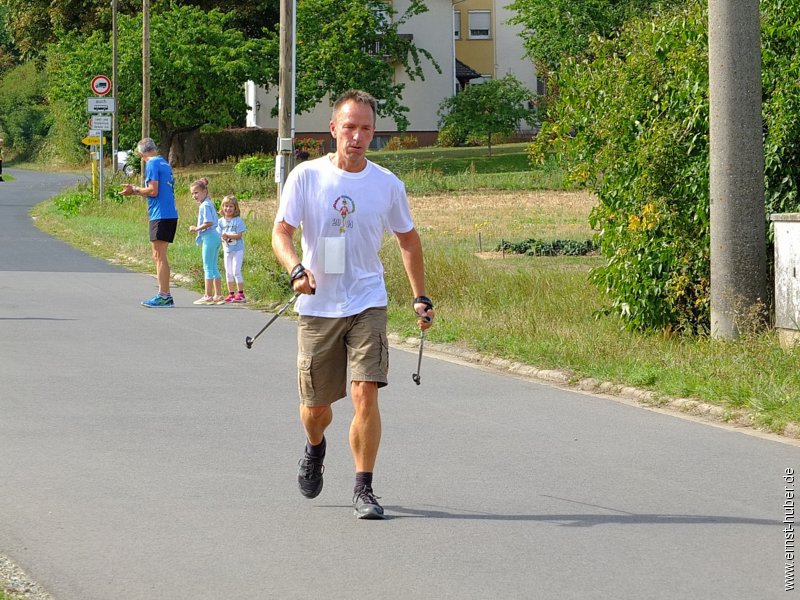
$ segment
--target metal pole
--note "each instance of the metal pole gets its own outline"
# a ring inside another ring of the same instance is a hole
[[[292,12],[292,26],[291,49],[292,53],[291,66],[291,87],[290,136],[292,140],[292,147],[294,143],[296,128],[296,43],[297,21],[297,11],[296,0],[292,0],[293,5]]]
[[[117,110],[119,105],[117,97],[118,59],[118,30],[117,26],[118,4],[118,0],[112,0],[112,96],[115,100]],[[117,158],[118,154],[118,126],[117,111],[112,114],[112,174],[116,172],[118,168]]]
[[[143,67],[142,74],[142,138],[150,137],[150,25],[149,20],[150,0],[143,0],[143,30],[142,63]],[[142,158],[141,167],[142,178],[144,177],[145,167],[144,161]]]
[[[764,196],[764,163],[761,104],[762,100],[759,0],[709,0],[710,166],[710,270],[711,328],[712,338],[734,339],[739,336],[743,322],[759,319],[766,300],[766,230]]]
[[[98,198],[101,203],[104,199],[104,164],[103,166],[104,158],[104,151],[103,153],[104,145],[104,135],[105,131],[101,130],[100,132],[99,145],[99,177]]]
[[[293,84],[293,44],[294,0],[281,0],[280,9],[280,35],[278,121],[278,135],[276,163],[276,180],[278,184],[278,198],[279,198],[287,176],[293,165],[294,153],[292,134],[292,120],[294,91]]]

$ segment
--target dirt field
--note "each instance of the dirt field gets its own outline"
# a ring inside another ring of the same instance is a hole
[[[480,233],[482,238],[493,243],[496,239],[519,240],[533,238],[587,240],[592,234],[588,221],[589,213],[596,203],[595,197],[588,192],[540,191],[521,192],[478,192],[411,198],[410,203],[418,229],[422,232],[429,231],[456,237],[476,237]]]
[[[492,191],[470,192],[432,196],[410,197],[411,208],[417,227],[422,234],[442,235],[447,237],[481,239],[481,244],[487,247],[497,244],[499,239],[516,240],[535,238],[548,240],[561,239],[585,240],[593,235],[588,223],[589,213],[596,203],[594,195],[585,191],[538,191],[500,192]],[[243,216],[247,219],[272,219],[276,209],[276,201],[241,202]]]

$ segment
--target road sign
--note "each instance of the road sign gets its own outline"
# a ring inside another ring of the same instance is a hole
[[[108,115],[95,115],[91,117],[91,128],[100,130],[105,131],[110,131],[112,128],[112,116]]]
[[[88,137],[97,137],[101,136],[103,132],[99,129],[90,129],[88,132]]]
[[[100,136],[90,136],[82,138],[82,143],[86,145],[98,145],[101,143]],[[106,138],[103,136],[102,140],[105,145],[106,142]]]
[[[87,112],[92,113],[115,113],[115,98],[87,98]]]
[[[103,75],[98,75],[93,78],[91,82],[91,88],[93,92],[99,96],[103,96],[107,94],[111,89],[111,81],[107,76]]]

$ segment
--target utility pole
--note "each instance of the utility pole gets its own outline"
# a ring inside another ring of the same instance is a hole
[[[766,232],[764,194],[764,162],[762,120],[761,56],[759,0],[709,0],[710,166],[710,259],[711,337],[733,340],[739,336],[742,319],[752,320],[766,301]]]
[[[279,81],[278,116],[278,132],[275,180],[278,184],[277,188],[279,200],[287,175],[294,166],[294,133],[292,129],[294,106],[294,83],[293,79],[294,67],[294,27],[295,11],[294,0],[281,0],[280,9]]]
[[[117,37],[118,33],[117,21],[118,9],[118,0],[112,0],[111,4],[112,10],[112,95],[118,108],[119,103],[117,96],[118,86],[117,88],[118,70],[118,41]],[[116,173],[118,166],[118,117],[117,119],[118,109],[112,115],[112,173]]]
[[[149,20],[150,4],[150,0],[143,0],[143,29],[142,62],[142,138],[150,137],[150,25]],[[145,172],[145,162],[142,158],[141,165],[141,172],[143,177]]]

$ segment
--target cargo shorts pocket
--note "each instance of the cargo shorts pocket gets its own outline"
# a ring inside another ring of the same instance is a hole
[[[308,353],[299,352],[297,365],[298,367],[298,387],[301,399],[305,401],[313,400],[315,396],[312,375],[312,355]]]
[[[384,374],[388,374],[389,368],[389,349],[388,336],[384,333],[380,333],[380,369]]]

